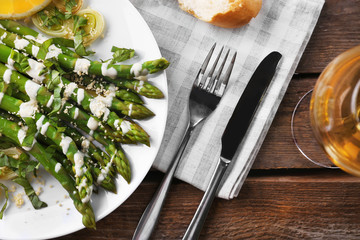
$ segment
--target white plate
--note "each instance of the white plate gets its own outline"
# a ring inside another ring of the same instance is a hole
[[[36,192],[39,187],[44,188],[39,198],[48,204],[46,208],[39,210],[34,210],[25,194],[25,205],[19,209],[12,201],[5,212],[4,217],[0,222],[0,239],[39,239],[59,237],[84,228],[82,224],[82,217],[73,206],[71,199],[67,198],[66,192],[57,181],[43,170],[39,173],[45,181],[45,186],[35,180],[32,184]],[[165,98],[158,100],[145,98],[146,106],[157,115],[149,120],[138,121],[151,137],[151,148],[142,145],[130,146],[124,146],[124,150],[131,162],[132,174],[131,184],[127,184],[120,176],[116,180],[118,195],[101,191],[92,197],[92,203],[97,221],[109,214],[123,203],[134,191],[140,184],[148,172],[155,158],[161,143],[165,129],[167,113],[167,83],[165,73],[161,73],[149,79],[152,83],[163,91]],[[91,46],[96,52],[96,59],[107,59],[111,57],[110,48],[114,45],[120,47],[135,48],[138,57],[136,61],[152,60],[161,57],[158,46],[149,28],[141,16],[128,0],[86,0],[85,4],[102,13],[106,21],[106,30],[104,37]],[[18,185],[17,192],[23,192],[22,188]],[[6,181],[7,186],[16,185]],[[0,201],[0,207],[4,202],[3,197]]]

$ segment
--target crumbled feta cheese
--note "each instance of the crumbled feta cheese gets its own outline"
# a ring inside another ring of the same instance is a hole
[[[87,74],[88,74],[88,70],[91,64],[92,63],[88,60],[83,58],[78,58],[75,63],[74,72],[78,74],[78,75]]]
[[[63,95],[65,99],[68,99],[73,94],[74,90],[78,88],[78,85],[76,83],[72,82],[68,84],[65,87],[65,89]]]
[[[40,76],[41,71],[42,71],[46,68],[44,64],[36,61],[33,59],[29,58],[28,61],[30,69],[25,72],[38,83],[42,83],[45,78],[46,77],[42,75]]]
[[[14,67],[14,65],[15,61],[11,58],[12,54],[10,54],[7,60],[7,62],[6,67],[7,67],[12,70],[16,70]]]
[[[110,62],[103,62],[101,68],[101,72],[103,76],[107,76],[113,79],[115,79],[117,75],[117,72],[115,68],[113,67],[108,68],[108,66]]]
[[[36,40],[38,43],[42,43],[41,44],[47,40],[48,40],[48,38],[41,34],[38,34],[37,38],[36,36]]]
[[[127,120],[123,120],[120,125],[121,131],[122,129],[122,134],[125,135],[127,133],[131,130],[131,123],[128,121]]]
[[[48,51],[46,55],[45,59],[48,59],[53,58],[58,59],[58,55],[62,53],[62,50],[54,45],[55,44],[53,44],[49,46]]]
[[[58,162],[55,166],[55,172],[58,173],[61,168],[61,164],[59,163]]]
[[[85,92],[84,94],[84,90],[85,89],[79,88],[77,92],[77,102],[80,106],[84,98]]]
[[[111,85],[107,91],[105,93],[105,97],[101,96],[98,96],[91,100],[90,105],[91,106],[89,106],[92,113],[93,114],[97,117],[100,118],[103,116],[103,120],[106,122],[111,111],[107,108],[111,107],[114,96],[115,98],[116,93],[116,89],[114,85]]]
[[[74,115],[73,119],[74,117],[75,121],[78,117],[79,115],[79,108],[75,108]]]
[[[49,100],[46,105],[46,107],[50,108],[54,100],[54,95],[51,95],[50,99]]]
[[[107,122],[105,121],[107,121],[110,114],[110,110],[107,108],[106,108],[104,113],[103,116],[103,121]]]
[[[62,141],[61,139],[60,145],[62,148],[62,150],[65,156],[67,154],[69,147],[73,140],[70,137],[66,136],[62,136]]]
[[[117,119],[114,121],[114,125],[116,129],[120,130],[119,125],[119,119]]]
[[[39,89],[42,86],[30,80],[28,80],[27,82],[26,80],[25,86],[25,90],[27,94],[30,98],[30,99],[34,99],[35,100],[37,96],[37,93]]]
[[[18,131],[18,135],[17,136],[20,144],[22,144],[26,136],[26,131],[27,131],[26,127],[24,130],[23,128]]]
[[[132,111],[133,105],[131,102],[129,105],[128,116],[131,116],[132,115]]]
[[[25,35],[24,37],[27,39],[31,40],[36,41],[36,38],[34,36],[30,35]]]
[[[99,122],[92,117],[90,117],[87,123],[87,127],[91,130],[95,131],[98,127],[99,126]]]
[[[43,122],[45,118],[45,115],[43,115],[37,120],[36,124],[38,132],[39,131],[43,125]]]
[[[5,31],[4,33],[0,38],[1,43],[2,41],[7,35],[7,33]]]
[[[17,36],[16,39],[14,41],[15,47],[16,49],[21,50],[25,48],[29,43],[30,42],[25,39],[19,39]]]
[[[134,75],[135,77],[139,77],[141,74],[142,68],[142,64],[140,63],[136,63],[134,64],[133,64],[130,70],[130,73]]]
[[[40,132],[42,135],[46,135],[46,133],[48,129],[48,128],[50,125],[49,121],[48,123],[47,121],[41,128]]]
[[[38,46],[34,45],[32,45],[32,55],[35,57],[37,57],[39,50],[40,50]]]
[[[38,104],[36,100],[31,99],[30,101],[26,102],[24,102],[20,105],[18,113],[20,117],[24,118],[29,117],[34,117],[35,113],[39,111],[38,106]]]
[[[106,102],[104,97],[100,96],[98,96],[91,100],[91,101],[89,106],[92,114],[97,117],[99,118],[108,110]]]
[[[6,84],[10,84],[11,80],[12,70],[8,68],[9,69],[6,69],[3,75],[3,79]]]
[[[83,175],[84,155],[82,152],[78,151],[79,152],[75,153],[74,158],[75,172],[75,176],[78,177],[82,176]]]

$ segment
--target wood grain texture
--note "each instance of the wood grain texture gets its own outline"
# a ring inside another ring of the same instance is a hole
[[[360,208],[360,179],[346,174],[338,170],[322,170],[304,170],[296,172],[288,171],[273,172],[269,171],[252,171],[245,184],[238,198],[231,200],[216,199],[209,214],[200,239],[338,239],[355,239],[360,238],[360,219],[358,215]],[[96,240],[115,239],[131,239],[133,232],[142,213],[155,190],[160,179],[158,173],[152,173],[138,189],[126,202],[107,217],[98,222],[96,231],[86,229],[59,239],[92,239]],[[181,239],[194,213],[203,193],[191,186],[176,180],[171,189],[160,218],[158,226],[151,239]]]
[[[313,168],[318,166],[312,163],[302,156],[293,141],[290,124],[292,113],[297,103],[301,97],[314,87],[318,76],[317,74],[312,74],[306,75],[302,74],[294,77],[291,82],[278,111],[274,119],[271,127],[253,165],[253,169],[265,169],[288,168]],[[322,157],[322,152],[310,152],[311,157],[318,159]],[[307,145],[313,144],[317,144],[314,138],[306,138]],[[302,109],[302,113],[298,110],[299,114],[305,114],[304,111],[309,109],[307,107]],[[309,119],[304,118],[303,121],[309,121]],[[295,128],[299,125],[295,124]]]
[[[339,54],[348,49],[360,44],[360,24],[358,24],[360,12],[360,0],[326,0],[319,19],[308,45],[303,55],[296,71],[298,73],[319,73],[326,67],[329,62]]]

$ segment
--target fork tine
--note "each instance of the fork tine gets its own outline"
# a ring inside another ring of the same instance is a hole
[[[215,70],[219,59],[224,48],[224,46],[223,46],[218,54],[218,55],[213,65],[206,78],[203,78],[199,85],[201,88],[206,89],[207,86]]]
[[[221,80],[218,81],[216,86],[215,89],[215,94],[221,98],[224,93],[225,89],[228,84],[230,77],[235,61],[237,53],[238,52],[235,52],[226,72],[224,78],[223,77],[221,82]]]
[[[216,42],[215,42],[207,55],[199,70],[199,72],[196,79],[194,83],[197,87],[198,86],[202,80],[206,69],[213,53],[216,46]]]
[[[215,85],[216,87],[218,80],[219,82],[219,77],[220,77],[225,64],[229,54],[230,50],[229,48],[218,70],[215,75],[215,76],[212,77],[207,87],[207,91],[211,93],[213,93],[215,89]]]

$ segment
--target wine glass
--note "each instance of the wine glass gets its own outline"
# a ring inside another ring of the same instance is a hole
[[[305,157],[315,163],[323,167],[334,168],[336,166],[356,176],[360,176],[360,46],[357,46],[337,56],[324,70],[317,81],[313,92],[310,91],[302,97],[294,110],[291,125],[292,134],[296,145]],[[309,117],[310,121],[304,118],[302,122],[298,113],[299,108],[304,106],[310,106]],[[315,138],[318,144],[307,144],[306,146],[299,144],[299,140],[303,139],[303,136]],[[324,152],[324,156],[311,157],[307,148],[320,148],[324,151],[317,150],[312,152]],[[333,164],[325,163],[326,159],[330,159]],[[308,127],[296,125],[300,122]],[[311,134],[305,132],[311,128]],[[305,102],[310,100],[310,104]]]

